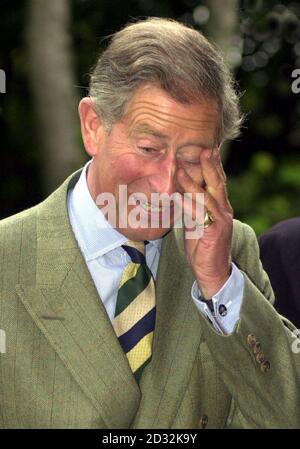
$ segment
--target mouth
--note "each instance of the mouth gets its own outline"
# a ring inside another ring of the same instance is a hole
[[[141,209],[146,212],[151,214],[160,215],[172,214],[174,209],[174,205],[172,203],[168,204],[160,203],[159,204],[142,200],[138,200],[138,204]]]
[[[164,213],[169,211],[172,210],[173,206],[172,201],[166,201],[165,199],[151,198],[151,201],[147,201],[146,197],[145,199],[145,194],[141,195],[137,193],[133,195],[133,197],[137,207],[138,206],[139,206],[144,210],[151,213]],[[160,195],[155,193],[154,193],[153,195]]]
[[[159,206],[154,205],[148,202],[143,201],[139,200],[139,204],[142,208],[148,212],[159,213],[157,212],[162,212],[166,211],[170,209],[169,207],[159,205]]]
[[[129,198],[130,210],[128,216],[128,222],[131,228],[136,228],[138,227],[156,229],[161,228],[166,229],[170,229],[173,225],[181,216],[181,211],[176,212],[175,205],[172,199],[170,199],[163,197],[159,199],[156,195],[160,194],[151,194],[149,199],[149,195],[136,193]]]

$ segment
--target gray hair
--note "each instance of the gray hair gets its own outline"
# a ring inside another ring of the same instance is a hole
[[[220,54],[213,46],[201,33],[174,20],[157,18],[150,18],[129,25],[114,34],[107,48],[100,56],[90,76],[90,83],[89,94],[94,102],[96,111],[102,119],[106,129],[110,130],[112,124],[122,118],[129,100],[136,88],[145,83],[153,84],[160,87],[176,100],[182,103],[191,103],[206,98],[214,98],[219,105],[220,119],[217,134],[217,142],[238,137],[242,119],[239,107],[239,98],[234,81]]]

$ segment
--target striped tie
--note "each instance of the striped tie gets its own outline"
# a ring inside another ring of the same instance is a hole
[[[125,268],[122,275],[118,292],[115,315],[113,322],[113,326],[119,341],[128,358],[129,364],[136,380],[139,382],[142,372],[146,365],[150,362],[152,354],[152,343],[155,324],[156,307],[155,304],[155,287],[154,280],[150,271],[146,264],[145,255],[144,257],[145,246],[144,242],[135,242],[129,241],[121,247],[129,254],[131,260]]]

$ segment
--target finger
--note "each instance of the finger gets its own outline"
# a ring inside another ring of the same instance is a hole
[[[227,185],[227,177],[223,167],[223,163],[222,163],[220,147],[214,151],[214,155],[216,166],[221,178],[223,179],[224,187],[224,192],[226,197],[226,201],[229,209],[231,209],[231,212],[233,212],[232,209],[230,202],[228,198]]]
[[[203,177],[206,184],[206,189],[219,203],[221,207],[226,208],[229,206],[227,195],[225,179],[220,168],[219,156],[214,153],[219,150],[215,150],[211,153],[211,157],[207,156],[207,154],[203,152],[204,153],[200,155],[202,168]]]
[[[178,180],[181,186],[184,193],[188,193],[192,195],[193,204],[192,213],[192,218],[194,219],[199,216],[199,208],[196,212],[196,208],[204,205],[204,208],[211,211],[214,216],[219,219],[221,218],[224,211],[222,211],[216,199],[205,189],[196,184],[192,179],[183,169],[178,171]],[[184,202],[184,208],[186,213],[190,214],[191,212],[187,210],[189,202]],[[202,193],[204,196],[204,200],[197,198],[196,194]],[[201,214],[204,215],[204,213]]]
[[[187,172],[184,168],[179,168],[177,172],[177,181],[180,187],[180,189],[183,193],[187,193],[194,194],[198,192],[200,188],[199,184],[196,182],[194,180]]]
[[[201,162],[201,157],[200,159],[201,154],[204,154],[204,157],[212,157],[212,149],[203,149],[199,154],[198,163],[185,165],[180,166],[177,172],[177,180],[179,180],[179,183],[185,192],[193,193],[191,192],[197,192],[199,187],[205,187],[204,177]],[[189,176],[183,177],[185,172]]]
[[[224,184],[223,197],[221,198],[215,194],[215,189],[206,185],[204,189],[197,183],[192,179],[185,169],[180,168],[177,173],[177,182],[179,183],[180,189],[182,193],[189,193],[192,195],[192,199],[197,202],[196,193],[202,192],[203,193],[209,193],[208,198],[212,197],[216,200],[221,209],[231,214],[233,213],[232,208],[228,200],[227,196],[227,192]],[[216,182],[220,182],[221,178],[218,174],[215,160],[215,163],[211,162],[213,166],[213,174],[217,180]],[[216,157],[211,150],[203,150],[206,152],[205,157],[210,159],[216,158]],[[206,205],[208,210],[209,210],[210,205]]]
[[[227,178],[224,170],[222,161],[221,156],[220,148],[216,148],[213,152],[214,159],[216,166],[218,172],[220,176],[223,180],[226,185],[226,180]]]
[[[204,177],[203,177],[201,165],[199,159],[199,162],[195,164],[186,164],[184,168],[184,169],[186,172],[192,179],[197,185],[204,186]]]

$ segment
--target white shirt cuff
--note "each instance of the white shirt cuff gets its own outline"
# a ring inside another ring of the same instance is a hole
[[[240,309],[242,304],[244,285],[244,277],[234,263],[232,263],[232,271],[230,276],[221,289],[211,298],[213,306],[214,312],[210,310],[207,304],[207,301],[201,300],[201,292],[196,281],[193,284],[191,291],[192,298],[199,312],[208,318],[218,333],[228,335],[232,333],[237,322],[240,316]]]

